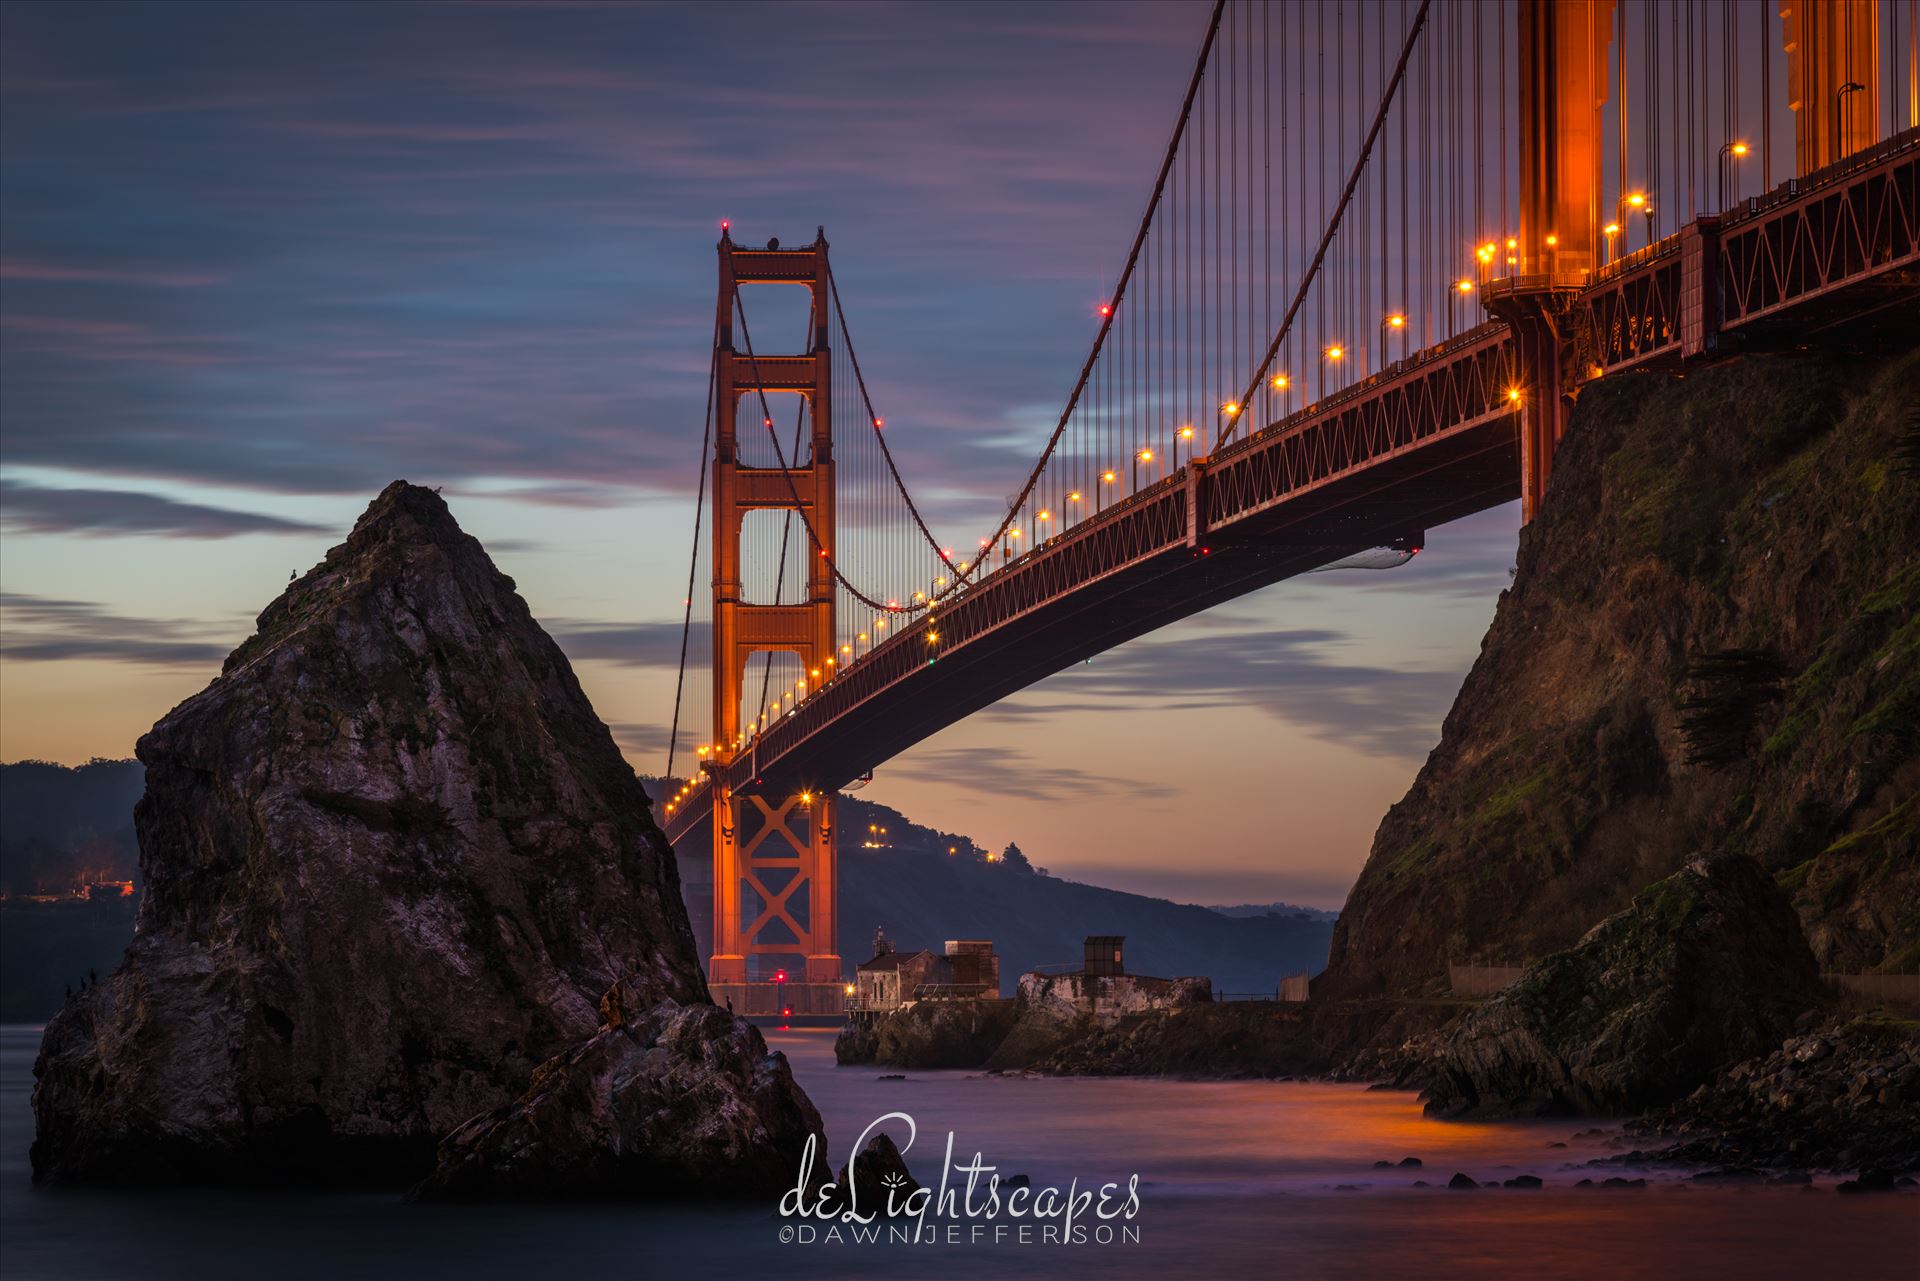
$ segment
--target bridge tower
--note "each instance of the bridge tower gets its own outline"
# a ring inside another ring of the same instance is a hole
[[[708,975],[717,1001],[742,997],[741,1013],[777,1013],[781,999],[796,1013],[839,1011],[843,968],[836,944],[835,801],[831,792],[770,798],[729,786],[727,770],[742,744],[742,692],[750,656],[770,650],[796,653],[806,671],[821,671],[834,655],[834,477],[831,434],[830,281],[825,233],[801,248],[740,247],[724,232],[719,244],[712,532],[713,750],[704,766],[713,783],[714,937]],[[761,509],[793,511],[813,534],[794,529],[809,566],[804,600],[789,604],[743,600],[741,543],[746,513]],[[761,354],[748,338],[746,352],[735,349],[736,302],[741,285],[796,285],[811,290],[811,342],[802,354]],[[760,418],[761,399],[791,396],[804,397],[810,431],[805,454],[787,459],[788,468],[741,465],[736,424]],[[772,956],[794,956],[799,971],[776,985],[748,964]]]
[[[1794,112],[1796,169],[1801,176],[1871,146],[1877,140],[1880,103],[1880,49],[1877,0],[1784,0],[1780,8],[1783,44],[1788,60],[1789,104]]]
[[[1517,360],[1515,393],[1520,397],[1523,520],[1532,520],[1542,502],[1567,414],[1562,367],[1565,352],[1559,322],[1567,301],[1585,285],[1600,262],[1604,149],[1601,111],[1608,97],[1609,55],[1615,0],[1529,0],[1519,5],[1520,181],[1520,272],[1484,295],[1489,310],[1507,322],[1514,336]]]

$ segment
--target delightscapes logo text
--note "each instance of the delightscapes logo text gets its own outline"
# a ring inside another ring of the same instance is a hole
[[[816,1181],[817,1143],[810,1136],[802,1154],[796,1182],[781,1198],[780,1241],[795,1244],[868,1244],[1126,1245],[1140,1243],[1139,1174],[1085,1188],[1076,1177],[1065,1186],[1039,1185],[1005,1176],[978,1151],[963,1163],[955,1160],[956,1136],[949,1130],[939,1178],[932,1186],[913,1187],[898,1171],[884,1171],[876,1181],[880,1189],[860,1189],[861,1155],[848,1162],[848,1187]],[[899,1147],[902,1156],[913,1148],[919,1127],[908,1113],[894,1112],[877,1117],[861,1134],[852,1151],[864,1154],[870,1138],[890,1121],[904,1126],[908,1137]]]

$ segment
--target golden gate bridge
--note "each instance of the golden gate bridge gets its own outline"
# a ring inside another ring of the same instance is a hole
[[[702,471],[667,778],[674,779],[690,709],[710,700],[711,731],[689,749],[698,770],[659,806],[671,841],[710,832],[714,866],[711,986],[746,1012],[838,1012],[844,979],[835,919],[835,793],[945,726],[1072,664],[1221,602],[1376,548],[1410,557],[1437,525],[1519,498],[1527,520],[1545,503],[1570,401],[1585,381],[1628,369],[1664,369],[1774,344],[1869,341],[1920,321],[1920,80],[1914,0],[1347,0],[1217,0],[1171,131],[1087,354],[1035,461],[993,526],[947,543],[936,536],[898,468],[860,366],[822,231],[807,245],[741,245],[723,223]],[[802,332],[753,331],[746,304],[771,285],[806,290]]]

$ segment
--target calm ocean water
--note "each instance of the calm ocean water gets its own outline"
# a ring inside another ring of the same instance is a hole
[[[1609,1152],[1607,1138],[1577,1137],[1585,1123],[1467,1124],[1426,1121],[1412,1095],[1330,1084],[983,1078],[961,1073],[915,1073],[891,1082],[874,1069],[835,1068],[829,1031],[771,1032],[825,1117],[836,1166],[865,1125],[886,1111],[911,1113],[920,1130],[907,1162],[921,1182],[937,1181],[950,1130],[957,1162],[979,1152],[1004,1174],[1026,1173],[1036,1186],[1141,1181],[1137,1244],[783,1244],[777,1208],[419,1207],[386,1195],[34,1190],[29,1175],[31,1069],[39,1029],[0,1028],[0,1271],[8,1281],[42,1278],[408,1278],[738,1278],[889,1277],[1421,1278],[1513,1276],[1548,1278],[1913,1278],[1920,1255],[1920,1196],[1838,1197],[1831,1189],[1704,1187],[1667,1172],[1641,1192],[1574,1190],[1575,1164]],[[1446,1191],[1441,1185],[1458,1170],[1483,1181],[1532,1172],[1547,1182],[1542,1190]],[[1419,1156],[1423,1168],[1378,1170],[1373,1162]]]

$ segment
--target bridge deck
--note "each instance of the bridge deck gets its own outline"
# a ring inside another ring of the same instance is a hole
[[[1512,351],[1504,324],[1488,324],[1414,356],[1239,441],[1061,533],[990,576],[929,618],[903,628],[764,732],[751,749],[726,767],[733,787],[773,794],[839,787],[950,724],[1055,672],[1181,618],[1349,555],[1518,498],[1521,481]],[[1899,305],[1896,323],[1912,323],[1920,238],[1920,133],[1910,130],[1867,153],[1779,189],[1718,220],[1704,220],[1603,270],[1571,300],[1571,324],[1586,337],[1589,374],[1673,360],[1715,347],[1722,334],[1810,325]],[[665,824],[675,841],[707,818],[711,789],[702,781]]]

